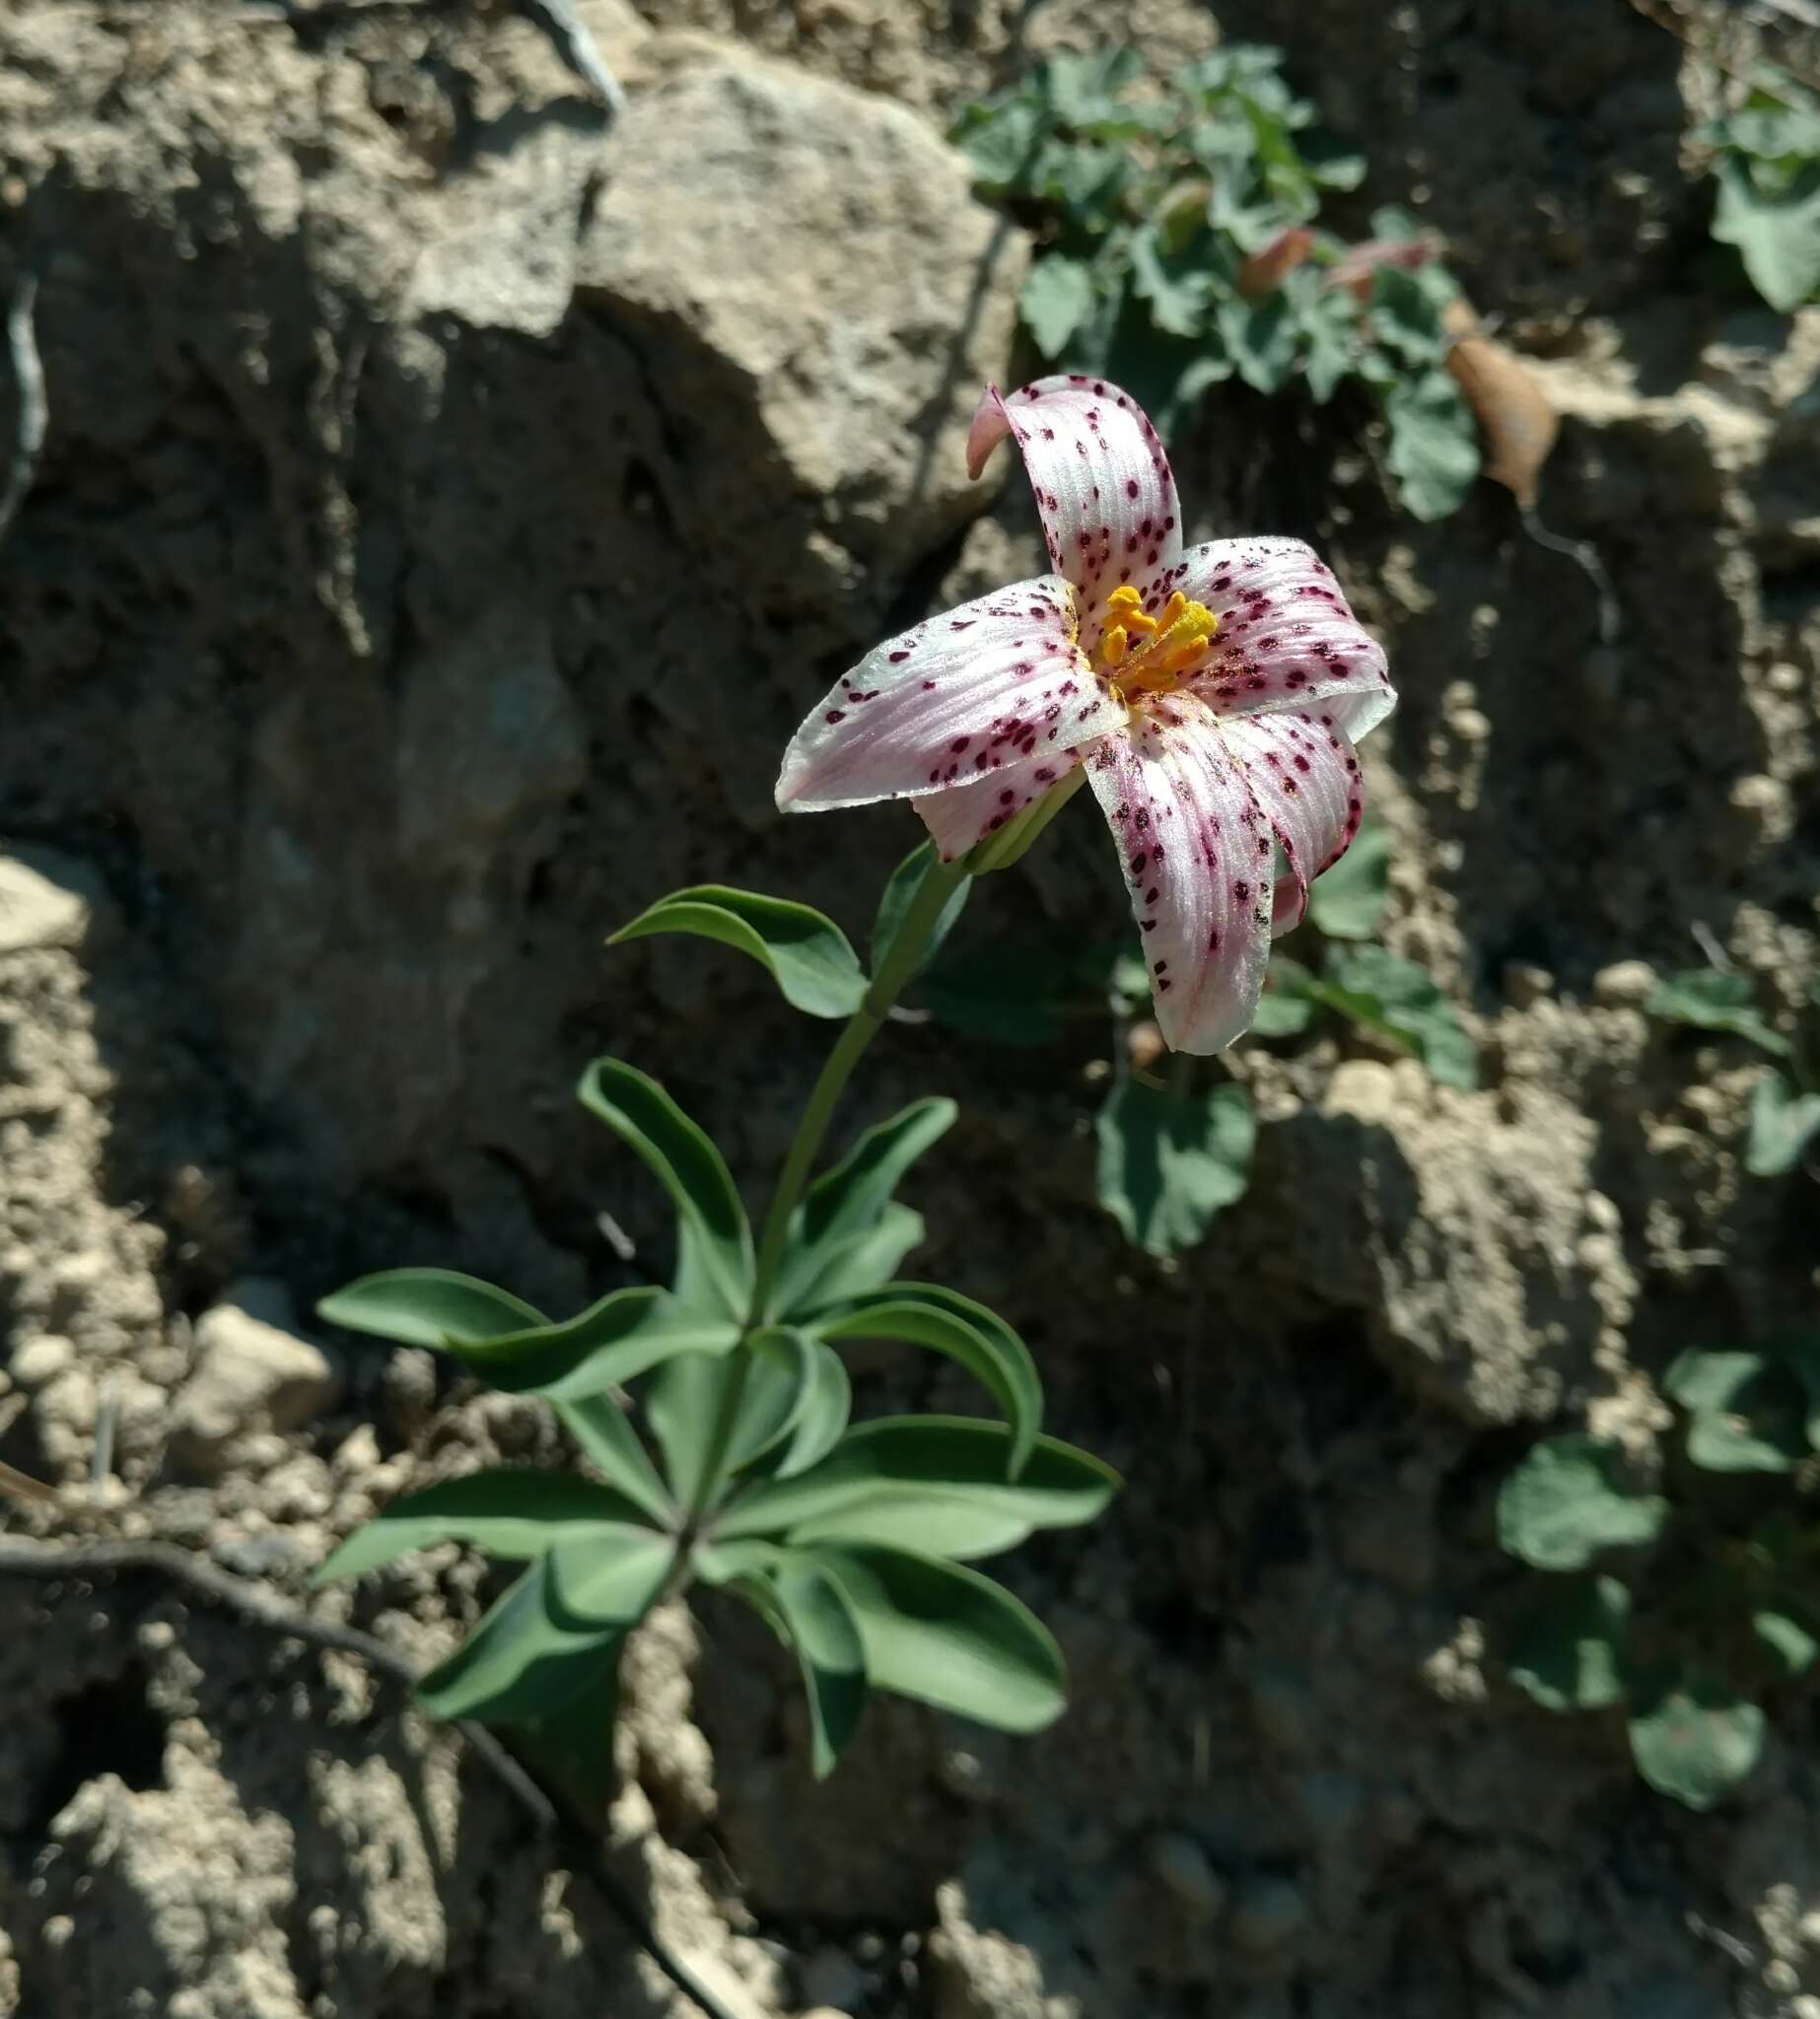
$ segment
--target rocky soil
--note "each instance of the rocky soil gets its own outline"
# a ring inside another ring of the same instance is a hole
[[[1160,59],[1266,35],[1373,169],[1357,201],[1421,209],[1567,416],[1543,510],[1604,555],[1624,620],[1601,644],[1591,589],[1487,486],[1440,527],[1394,514],[1372,440],[1220,387],[1176,461],[1194,539],[1249,525],[1317,538],[1387,644],[1403,704],[1367,763],[1395,843],[1390,942],[1440,975],[1481,1042],[1486,1084],[1460,1094],[1352,1038],[1240,1051],[1263,1119],[1252,1194],[1176,1266],[1140,1259],[1091,1202],[1102,1033],[1016,1053],[900,1028],[868,1069],[853,1123],[943,1087],[965,1117],[921,1176],[931,1271],[1014,1314],[1045,1361],[1056,1427],[1128,1470],[1132,1487],[1099,1529],[1027,1550],[1011,1572],[1067,1643],[1077,1707],[1044,1738],[1013,1742],[885,1706],[835,1781],[813,1785],[793,1680],[761,1635],[720,1612],[660,1615],[629,1660],[612,1864],[665,1941],[738,2014],[951,2019],[1820,2017],[1820,1798],[1809,1698],[1782,1702],[1765,1763],[1732,1803],[1696,1818],[1638,1784],[1617,1723],[1545,1718],[1488,1657],[1510,1567],[1492,1540],[1491,1495],[1531,1434],[1590,1418],[1647,1443],[1667,1359],[1812,1314],[1816,1190],[1742,1170],[1755,1054],[1645,1020],[1651,978],[1720,945],[1786,1028],[1815,974],[1820,877],[1820,311],[1784,319],[1712,293],[1680,45],[1621,0],[1194,1],[578,0],[628,100],[613,123],[534,7],[24,0],[0,17],[0,288],[32,269],[52,424],[37,479],[0,553],[0,1457],[94,1503],[75,1517],[20,1507],[14,1528],[169,1540],[429,1661],[485,1603],[485,1566],[449,1550],[312,1599],[311,1567],[390,1495],[489,1459],[560,1455],[538,1410],[312,1324],[314,1298],[364,1267],[458,1264],[563,1309],[625,1279],[600,1213],[663,1263],[654,1191],[568,1098],[582,1063],[609,1050],[660,1074],[761,1189],[822,1042],[737,961],[667,943],[605,954],[603,933],[671,884],[727,875],[821,903],[857,933],[914,826],[900,808],[783,825],[769,798],[779,750],[808,701],[886,625],[1041,565],[1027,499],[966,484],[960,447],[980,381],[1012,372],[1023,238],[973,199],[944,119],[1044,47],[1129,35]],[[263,1636],[144,1577],[55,1586],[0,1579],[0,2012],[22,2019],[686,2019],[593,1880],[564,1877],[498,1786],[356,1661]],[[1092,933],[1123,903],[1110,853],[1085,817],[975,900],[1001,927]],[[945,1381],[880,1362],[862,1402],[948,1399]]]

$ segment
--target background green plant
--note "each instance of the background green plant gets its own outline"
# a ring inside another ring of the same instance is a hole
[[[1820,1017],[1806,1016],[1791,1039],[1775,1030],[1757,1007],[1756,988],[1750,977],[1733,970],[1710,968],[1680,971],[1661,980],[1645,1003],[1645,1011],[1661,1021],[1741,1038],[1779,1062],[1757,1082],[1744,1157],[1747,1170],[1754,1176],[1777,1177],[1795,1169],[1820,1135]],[[1820,1010],[1820,978],[1809,985],[1809,1010]]]
[[[616,940],[682,933],[737,949],[763,965],[797,1009],[844,1023],[808,1102],[757,1235],[719,1149],[655,1080],[615,1059],[596,1060],[581,1080],[580,1100],[642,1159],[669,1194],[678,1225],[670,1283],[621,1287],[571,1318],[553,1321],[507,1290],[448,1270],[402,1268],[364,1278],[321,1302],[323,1319],[378,1338],[446,1352],[494,1388],[543,1399],[575,1439],[586,1473],[493,1468],[401,1497],[331,1555],[319,1577],[364,1575],[430,1544],[454,1540],[524,1567],[418,1693],[433,1712],[500,1726],[555,1786],[595,1817],[609,1794],[617,1666],[625,1637],[655,1604],[697,1583],[747,1603],[797,1655],[809,1703],[815,1773],[828,1774],[851,1739],[870,1690],[889,1691],[1013,1732],[1039,1729],[1065,1707],[1063,1657],[1046,1629],[1008,1591],[972,1567],[1042,1529],[1082,1524],[1104,1508],[1119,1483],[1107,1466],[1041,1431],[1043,1389],[1029,1349],[1005,1319],[948,1288],[898,1277],[925,1224],[895,1191],[955,1119],[950,1100],[922,1099],[860,1135],[840,1162],[808,1177],[852,1066],[965,901],[969,869],[939,866],[925,844],[893,875],[878,912],[870,974],[838,926],[811,908],[715,884],[679,891],[644,912]],[[909,1415],[854,1424],[842,1348],[857,1340],[900,1341],[950,1359],[977,1379],[1003,1420]],[[1020,843],[1008,831],[972,867],[998,867]]]
[[[1176,1056],[1135,1065],[1127,1043],[1113,1043],[1113,1075],[1094,1121],[1097,1198],[1133,1243],[1159,1257],[1180,1253],[1204,1239],[1217,1217],[1246,1194],[1257,1131],[1251,1095],[1223,1063]],[[1276,950],[1253,1028],[1253,1039],[1292,1040],[1338,1021],[1379,1045],[1421,1060],[1439,1082],[1468,1090],[1477,1084],[1477,1056],[1455,1009],[1427,971],[1376,942],[1388,903],[1389,838],[1381,824],[1367,819],[1345,857],[1311,885],[1308,921],[1322,945],[1318,969]],[[1052,1045],[1083,1023],[1127,1034],[1151,1015],[1149,973],[1135,942],[1122,938],[1064,949],[1024,937],[989,932],[951,940],[915,986],[910,999],[935,1019],[976,1038],[1017,1046]]]
[[[1736,248],[1752,286],[1772,308],[1785,313],[1820,298],[1820,97],[1775,65],[1758,65],[1738,108],[1705,124],[1692,137],[1711,151],[1711,172],[1717,186],[1712,229],[1714,239]]]
[[[1510,1677],[1541,1706],[1555,1711],[1623,1709],[1635,1767],[1647,1784],[1695,1809],[1711,1808],[1757,1764],[1768,1720],[1761,1702],[1808,1672],[1820,1650],[1820,1523],[1813,1498],[1820,1463],[1820,1330],[1741,1351],[1689,1349],[1670,1366],[1661,1384],[1678,1411],[1677,1435],[1656,1481],[1645,1480],[1623,1447],[1577,1431],[1538,1442],[1505,1483],[1498,1499],[1498,1536],[1505,1550],[1536,1570],[1505,1637]]]
[[[1459,507],[1480,465],[1473,416],[1443,362],[1452,342],[1441,317],[1459,290],[1438,262],[1416,252],[1417,229],[1402,213],[1380,209],[1371,222],[1375,240],[1406,243],[1412,256],[1364,268],[1361,299],[1332,278],[1346,243],[1316,225],[1325,197],[1360,185],[1365,160],[1316,131],[1314,109],[1287,87],[1279,49],[1233,43],[1158,79],[1132,49],[1051,57],[1009,88],[965,108],[950,131],[972,164],[980,190],[1007,203],[1038,236],[1038,249],[1019,304],[1032,338],[1045,359],[1114,379],[1137,396],[1167,437],[1210,386],[1232,376],[1265,394],[1297,386],[1319,404],[1353,381],[1378,401],[1388,430],[1387,466],[1407,510],[1420,519],[1441,519]],[[1274,272],[1271,254],[1292,232],[1308,234],[1297,263]]]

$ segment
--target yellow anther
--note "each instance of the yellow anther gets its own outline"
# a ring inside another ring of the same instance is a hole
[[[1177,589],[1171,595],[1163,611],[1162,622],[1166,626],[1172,625],[1184,612],[1188,606],[1187,599],[1182,592]]]
[[[1119,612],[1138,609],[1142,602],[1142,595],[1137,588],[1129,584],[1124,584],[1112,591],[1107,599],[1107,605],[1112,621],[1118,621]]]
[[[1122,664],[1126,659],[1129,641],[1126,628],[1114,623],[1103,634],[1101,641],[1101,656],[1108,666],[1116,668]]]

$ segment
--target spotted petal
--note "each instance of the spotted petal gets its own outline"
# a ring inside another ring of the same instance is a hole
[[[1145,580],[1180,554],[1179,503],[1163,446],[1143,410],[1114,384],[1075,374],[1039,379],[1004,397],[989,384],[970,428],[967,445],[968,473],[977,478],[991,451],[1010,433],[1016,440],[1040,509],[1051,564],[1080,589],[1090,611],[1119,584]],[[1096,633],[1083,640],[1089,652],[1096,642]]]
[[[996,832],[1074,770],[1082,760],[1079,751],[1058,755],[1040,748],[1034,755],[1015,761],[978,779],[919,798],[915,805],[944,862],[953,861]]]
[[[1214,648],[1192,687],[1217,713],[1227,716],[1297,710],[1332,716],[1334,725],[1358,741],[1395,707],[1382,649],[1357,620],[1330,571],[1301,540],[1271,536],[1216,541],[1191,549],[1146,589],[1147,598],[1175,590],[1207,605],[1220,620]]]
[[[1090,673],[1078,648],[1074,591],[1062,578],[1047,577],[995,592],[880,644],[835,685],[799,730],[786,754],[775,797],[781,809],[806,811],[868,803],[881,799],[929,795],[967,780],[986,777],[1044,751],[1060,756],[1090,742],[1123,721],[1125,711]]]
[[[1133,718],[1128,733],[1109,738],[1085,756],[1089,782],[1112,828],[1132,895],[1159,1027],[1172,1049],[1204,1054],[1225,1048],[1251,1024],[1265,974],[1272,913],[1272,834],[1247,785],[1244,767],[1223,732],[1224,726],[1204,703],[1178,692]]]
[[[1359,761],[1345,732],[1303,710],[1224,719],[1221,727],[1229,747],[1245,768],[1252,796],[1269,820],[1288,865],[1288,873],[1278,879],[1273,924],[1280,933],[1299,924],[1307,905],[1308,884],[1343,856],[1357,832],[1363,810],[1363,785]]]

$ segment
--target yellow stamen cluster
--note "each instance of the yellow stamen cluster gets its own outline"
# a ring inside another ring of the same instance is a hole
[[[1114,677],[1110,683],[1122,699],[1130,700],[1136,692],[1167,692],[1202,659],[1217,629],[1217,618],[1206,606],[1175,592],[1157,618],[1143,612],[1140,591],[1124,584],[1108,597],[1105,625],[1096,659]]]

